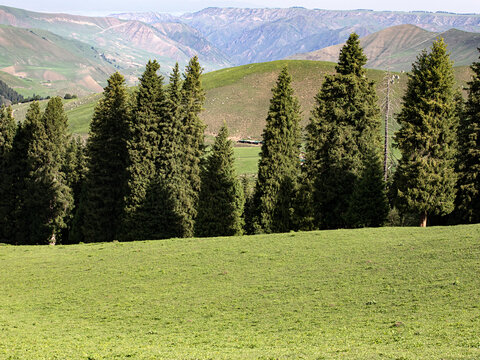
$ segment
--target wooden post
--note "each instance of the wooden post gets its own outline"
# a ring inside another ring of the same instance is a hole
[[[420,227],[427,227],[427,212],[425,211],[421,213],[420,218]]]
[[[387,80],[387,90],[386,94],[385,113],[385,118],[384,123],[385,121],[384,149],[384,181],[386,182],[388,178],[387,172],[388,170],[388,121],[390,110],[390,85],[392,80],[391,79],[390,75],[389,73]]]

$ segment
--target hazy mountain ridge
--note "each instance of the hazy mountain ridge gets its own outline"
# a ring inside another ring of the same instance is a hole
[[[346,11],[310,10],[302,8],[266,9],[210,8],[178,17],[159,13],[126,13],[108,17],[93,17],[64,14],[46,14],[8,7],[0,6],[0,24],[33,29],[42,29],[63,38],[64,42],[56,40],[58,46],[70,49],[77,47],[64,41],[77,41],[78,48],[85,48],[84,53],[77,51],[75,60],[66,61],[68,51],[53,58],[48,52],[55,54],[59,50],[37,47],[34,55],[22,54],[21,42],[14,42],[5,53],[11,55],[5,58],[3,69],[8,72],[0,72],[0,77],[11,86],[22,89],[30,88],[38,93],[50,94],[65,88],[61,81],[75,82],[79,78],[76,74],[80,69],[91,78],[79,86],[87,91],[101,88],[110,73],[117,69],[133,84],[149,59],[158,59],[165,74],[177,60],[182,68],[193,55],[198,55],[205,72],[238,64],[245,64],[283,59],[298,53],[305,53],[341,43],[354,31],[363,36],[396,24],[406,22],[416,23],[424,29],[435,28],[437,34],[453,27],[480,32],[480,15],[461,15],[442,13],[422,13],[378,12],[363,10]],[[463,32],[451,30],[448,34],[453,42],[460,42],[461,46],[450,48],[457,64],[470,64],[472,53],[480,44],[476,37],[467,37]],[[409,64],[415,59],[410,55],[423,49],[409,46],[408,40],[397,38],[393,40],[404,64]],[[392,45],[385,41],[383,45],[377,48],[373,57],[385,58],[385,54],[392,51]],[[18,66],[28,66],[21,61],[29,58],[52,73],[40,68],[26,72]],[[380,68],[393,67],[380,61],[371,66]],[[335,49],[327,60],[336,61],[338,54]],[[51,62],[47,64],[39,60],[50,56]],[[64,67],[65,63],[82,64],[75,67]],[[81,61],[78,57],[86,57]]]
[[[173,18],[175,22],[182,22],[198,30],[210,42],[224,53],[229,55],[233,63],[240,64],[281,59],[297,53],[314,51],[332,45],[342,43],[355,30],[361,37],[395,25],[412,24],[430,31],[441,32],[454,28],[472,32],[480,32],[480,14],[462,14],[418,12],[402,12],[359,10],[340,11],[298,8],[283,9],[250,9],[228,8],[210,8]],[[142,21],[158,23],[163,21],[161,16],[154,16],[150,13],[121,14],[122,18],[142,19]]]
[[[407,71],[411,69],[411,65],[422,50],[429,48],[434,40],[440,37],[444,39],[448,46],[451,58],[456,66],[469,65],[478,58],[478,53],[477,49],[480,45],[480,33],[474,33],[453,29],[443,32],[432,32],[425,30],[413,25],[397,25],[366,36],[360,39],[361,44],[368,59],[367,66],[371,68],[386,69],[397,71]],[[343,44],[339,44],[315,51],[288,57],[289,59],[327,61],[336,61]]]

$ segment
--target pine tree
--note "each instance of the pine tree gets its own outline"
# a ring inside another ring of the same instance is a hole
[[[182,128],[181,113],[181,104],[182,98],[180,72],[177,62],[169,78],[169,84],[166,91],[166,101],[164,115],[159,125],[158,131],[160,139],[159,155],[157,159],[156,166],[160,175],[165,179],[169,179],[177,176],[179,172],[178,163],[179,149],[181,145],[180,139]]]
[[[144,227],[149,231],[151,237],[160,238],[182,237],[187,232],[182,217],[182,204],[186,203],[185,194],[182,190],[183,181],[181,171],[182,126],[181,113],[181,81],[178,62],[173,69],[166,92],[166,99],[163,116],[158,126],[159,146],[156,162],[156,176],[149,191],[149,198],[145,205],[145,213],[150,214],[150,220],[146,218]]]
[[[15,221],[18,226],[17,243],[36,244],[54,244],[61,241],[60,236],[62,231],[66,226],[66,221],[73,207],[73,199],[71,190],[67,183],[65,174],[63,170],[63,164],[69,139],[67,131],[67,118],[64,112],[62,101],[59,97],[54,97],[48,103],[42,116],[37,102],[33,103],[30,107],[23,127],[24,135],[24,155],[23,163],[25,167],[25,177],[19,180],[25,185],[17,195],[20,197],[18,214],[20,215]]]
[[[13,186],[13,165],[12,152],[14,139],[16,131],[16,124],[13,116],[11,107],[5,108],[3,105],[0,109],[0,242],[4,242],[11,243],[13,236],[13,220],[12,215],[14,211],[14,206],[15,202]]]
[[[123,240],[137,240],[149,235],[145,233],[142,223],[138,221],[138,212],[145,200],[150,183],[156,176],[156,164],[159,153],[160,140],[159,127],[165,112],[165,94],[163,88],[163,76],[156,74],[161,66],[154,60],[147,63],[145,71],[140,79],[140,83],[136,96],[136,102],[130,118],[127,145],[127,167],[126,172],[127,180],[125,198],[125,207],[124,218],[121,233],[119,237]]]
[[[283,68],[277,80],[276,86],[272,90],[273,96],[270,102],[270,106],[263,135],[263,141],[260,156],[258,175],[254,198],[254,206],[257,211],[253,221],[257,232],[285,232],[293,229],[294,224],[293,217],[293,201],[295,196],[296,182],[300,167],[300,131],[299,127],[300,115],[300,109],[298,101],[293,92],[291,85],[291,77],[288,73],[287,68]]]
[[[304,195],[308,203],[303,211],[305,217],[313,219],[307,227],[322,228],[338,228],[354,226],[348,213],[355,184],[367,166],[367,155],[380,158],[381,143],[380,138],[380,114],[373,82],[368,81],[363,67],[367,60],[363,53],[357,35],[353,32],[341,51],[335,74],[326,78],[316,98],[316,104],[311,115],[310,123],[307,127],[307,137],[304,170],[304,192],[313,191],[311,196]],[[383,200],[384,192],[379,189],[378,198]]]
[[[138,208],[136,222],[141,225],[137,232],[137,238],[159,239],[184,236],[184,230],[182,226],[180,199],[181,195],[180,190],[184,182],[180,175],[180,155],[181,129],[182,125],[180,116],[181,100],[180,74],[177,63],[170,77],[170,81],[166,91],[161,113],[156,126],[156,133],[158,137],[158,143],[155,160],[155,172],[146,190],[145,199]]]
[[[216,138],[210,155],[207,160],[205,168],[202,175],[202,180],[198,206],[198,213],[195,225],[195,235],[202,237],[227,236],[242,235],[243,221],[242,216],[244,203],[243,192],[235,170],[233,148],[232,143],[228,138],[228,130],[225,123],[220,130]]]
[[[204,151],[204,132],[205,126],[199,117],[199,113],[203,110],[203,105],[205,98],[205,94],[201,84],[201,77],[202,69],[195,55],[190,61],[186,69],[181,91],[181,120],[182,120],[180,149],[181,161],[180,174],[182,174],[182,189],[180,189],[181,199],[182,203],[180,208],[182,211],[180,215],[182,228],[184,232],[181,236],[188,237],[193,236],[194,228],[194,223],[197,213],[198,196],[200,189],[200,164]]]
[[[251,179],[245,174],[241,176],[242,189],[244,198],[244,210],[242,215],[244,224],[243,233],[249,235],[255,233],[254,222],[255,213],[254,202],[254,190],[256,182],[254,177]]]
[[[108,80],[108,84],[104,90],[103,97],[97,105],[94,112],[87,146],[88,171],[82,196],[79,212],[82,216],[82,221],[75,221],[72,237],[77,241],[92,242],[100,242],[111,241],[118,238],[120,224],[123,216],[126,181],[128,125],[131,111],[129,103],[129,98],[123,76],[116,71]]]
[[[403,99],[403,106],[398,116],[398,121],[401,126],[400,130],[395,134],[395,139],[402,154],[395,176],[395,183],[397,190],[397,205],[401,209],[417,213],[420,217],[420,226],[426,226],[428,214],[443,215],[449,214],[454,207],[456,176],[454,169],[456,152],[456,137],[457,123],[455,93],[453,88],[454,82],[452,66],[444,41],[441,39],[434,42],[429,53],[425,50],[418,56],[409,75],[406,93]]]
[[[388,201],[385,187],[384,174],[382,171],[382,165],[377,154],[370,154],[366,159],[365,167],[355,184],[351,198],[348,211],[346,216],[348,224],[353,227],[378,227],[383,225],[388,215],[389,211]]]
[[[71,235],[74,219],[76,218],[79,207],[81,194],[84,183],[87,169],[86,151],[84,141],[79,137],[71,138],[67,147],[63,167],[63,171],[65,175],[66,184],[71,188],[73,199],[73,211],[66,221],[67,225],[62,234],[62,243],[79,243]]]
[[[27,191],[26,186],[30,168],[28,158],[28,153],[35,138],[41,127],[41,111],[37,101],[31,103],[27,110],[24,122],[18,124],[13,142],[12,155],[12,162],[11,173],[13,180],[11,184],[13,189],[12,194],[14,201],[14,209],[12,215],[13,238],[11,239],[14,244],[26,244],[30,242],[28,227],[29,223],[25,211],[25,203]]]
[[[461,217],[461,222],[474,223],[480,222],[480,62],[474,62],[471,67],[473,74],[471,81],[468,84],[468,98],[466,103],[464,112],[459,125],[459,145],[458,168],[459,172],[457,201],[458,207],[458,211]]]

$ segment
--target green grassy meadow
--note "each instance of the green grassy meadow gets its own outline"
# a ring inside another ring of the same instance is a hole
[[[84,244],[68,246],[0,246],[0,359],[368,359],[479,359],[480,352],[480,225],[422,228],[391,228],[325,231],[223,238],[181,239],[119,243]]]
[[[260,146],[249,146],[245,147],[234,147],[235,163],[237,174],[254,175],[258,174],[258,168],[259,154],[261,149]]]

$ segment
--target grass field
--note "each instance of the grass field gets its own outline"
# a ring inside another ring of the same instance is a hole
[[[252,146],[250,147],[235,147],[234,149],[236,170],[237,170],[237,174],[243,174],[250,175],[257,174],[258,170],[259,153],[261,149],[260,146]]]
[[[224,238],[193,239],[32,247],[0,246],[0,359],[7,359],[377,359],[479,359],[480,353],[480,225],[428,228],[392,228],[347,230]]]

